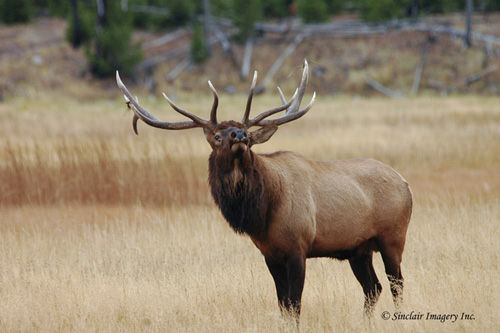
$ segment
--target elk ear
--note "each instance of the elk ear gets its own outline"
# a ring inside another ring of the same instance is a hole
[[[207,141],[214,150],[215,147],[215,143],[213,138],[214,134],[213,131],[205,127],[204,129],[203,127],[203,131]]]
[[[265,126],[255,131],[250,133],[250,145],[263,143],[269,140],[276,131],[278,128],[278,126],[272,125],[270,126]]]

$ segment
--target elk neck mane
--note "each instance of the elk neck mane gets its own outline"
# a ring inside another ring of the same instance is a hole
[[[266,231],[274,208],[278,204],[280,187],[279,182],[275,180],[271,170],[265,166],[265,161],[258,155],[249,150],[237,157],[219,154],[212,152],[209,159],[209,182],[213,199],[220,209],[223,215],[235,232],[256,235]]]

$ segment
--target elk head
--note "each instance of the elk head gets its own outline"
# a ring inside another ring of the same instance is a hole
[[[138,135],[137,123],[139,119],[151,126],[163,129],[177,130],[202,127],[207,141],[212,148],[214,154],[234,158],[238,158],[247,153],[252,145],[267,142],[276,131],[278,126],[299,118],[310,110],[315,100],[315,92],[310,102],[304,109],[298,110],[304,94],[308,79],[308,64],[305,60],[301,82],[294,95],[287,101],[279,87],[278,89],[282,102],[280,106],[264,111],[254,118],[250,118],[250,111],[257,80],[257,71],[255,71],[246,105],[244,116],[241,122],[233,121],[224,121],[219,123],[217,119],[218,95],[212,83],[208,80],[208,84],[213,94],[213,102],[209,120],[203,119],[179,107],[163,92],[164,97],[173,109],[191,120],[180,122],[167,122],[161,121],[142,107],[139,103],[137,98],[133,98],[128,90],[121,80],[117,70],[116,75],[117,84],[123,93],[128,107],[134,112],[133,123],[134,132]],[[283,116],[273,119],[265,119],[282,111],[286,111]],[[252,127],[261,127],[254,131],[248,131]]]

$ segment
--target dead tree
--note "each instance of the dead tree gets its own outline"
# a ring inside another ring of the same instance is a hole
[[[204,12],[204,27],[205,43],[205,47],[208,55],[212,54],[211,53],[211,47],[209,41],[210,34],[212,26],[210,11],[210,5],[209,0],[203,0]]]
[[[377,91],[389,97],[396,99],[400,99],[406,97],[404,94],[398,91],[394,91],[386,87],[372,79],[371,77],[367,75],[366,78],[366,83],[371,87]]]
[[[472,25],[472,20],[473,4],[473,0],[466,0],[466,23],[465,44],[465,48],[470,47],[472,43],[471,33]]]
[[[469,87],[472,83],[476,82],[489,75],[497,71],[498,70],[498,66],[497,65],[493,65],[485,69],[471,75],[467,76],[465,83],[466,87]]]
[[[187,57],[178,64],[172,71],[167,74],[166,78],[168,82],[171,82],[179,75],[188,67],[192,64],[190,57]]]
[[[225,54],[227,54],[231,60],[232,64],[235,69],[239,68],[239,64],[233,51],[231,43],[229,39],[216,25],[212,25],[211,27],[215,35],[215,37],[220,43]]]
[[[248,77],[249,72],[251,63],[251,58],[253,47],[253,43],[254,41],[252,36],[246,39],[244,55],[241,69],[240,76],[242,81],[246,80]]]
[[[414,79],[412,89],[412,95],[415,96],[417,95],[419,88],[423,71],[426,59],[426,54],[430,46],[430,43],[434,40],[434,36],[429,36],[424,43],[420,55],[420,60],[415,71]]]
[[[256,89],[256,93],[260,93],[264,92],[267,87],[270,83],[272,79],[275,74],[281,67],[286,58],[293,53],[297,46],[302,42],[305,37],[305,34],[298,34],[294,39],[292,43],[290,43],[280,56],[276,60],[271,67],[265,77],[261,86]]]
[[[144,49],[154,48],[157,47],[162,46],[169,43],[177,40],[182,37],[183,37],[188,34],[190,30],[185,28],[178,28],[173,31],[168,33],[163,36],[158,38],[151,41],[145,42],[142,47]]]
[[[78,1],[76,0],[71,0],[71,15],[73,18],[73,37],[71,40],[71,45],[75,48],[79,47],[82,43],[83,40],[82,35],[82,30],[80,24],[80,18],[78,14]]]

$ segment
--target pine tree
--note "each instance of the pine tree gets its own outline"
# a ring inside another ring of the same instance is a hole
[[[207,49],[205,43],[204,33],[202,27],[200,23],[195,23],[192,36],[191,43],[191,51],[190,49],[191,60],[196,63],[202,63],[208,58],[208,54]]]
[[[234,22],[240,31],[236,37],[236,40],[243,41],[253,33],[254,27],[254,23],[262,18],[262,6],[260,0],[233,0],[233,12]]]
[[[409,6],[411,4],[410,0],[360,0],[359,8],[361,16],[365,21],[372,21],[372,22],[388,20],[404,16],[406,10]]]
[[[32,8],[30,0],[0,0],[0,20],[7,24],[12,24],[16,23],[27,22],[31,19],[32,13]]]
[[[116,70],[128,74],[141,59],[141,55],[139,46],[131,46],[132,22],[131,17],[121,10],[119,2],[110,0],[100,0],[100,15],[98,15],[96,32],[87,50],[87,56],[89,60],[91,68],[91,72],[98,77],[105,77],[114,75]]]
[[[93,15],[92,16],[93,11],[85,7],[80,1],[76,0],[71,0],[71,12],[68,16],[68,25],[66,33],[67,40],[71,43],[74,48],[77,48],[91,39],[93,33],[93,29],[95,22]]]
[[[289,11],[290,1],[286,0],[267,0],[262,3],[263,9],[263,15],[267,18],[283,18],[289,15]]]
[[[298,11],[304,23],[310,23],[323,22],[328,20],[328,7],[324,0],[299,0],[298,5]]]

